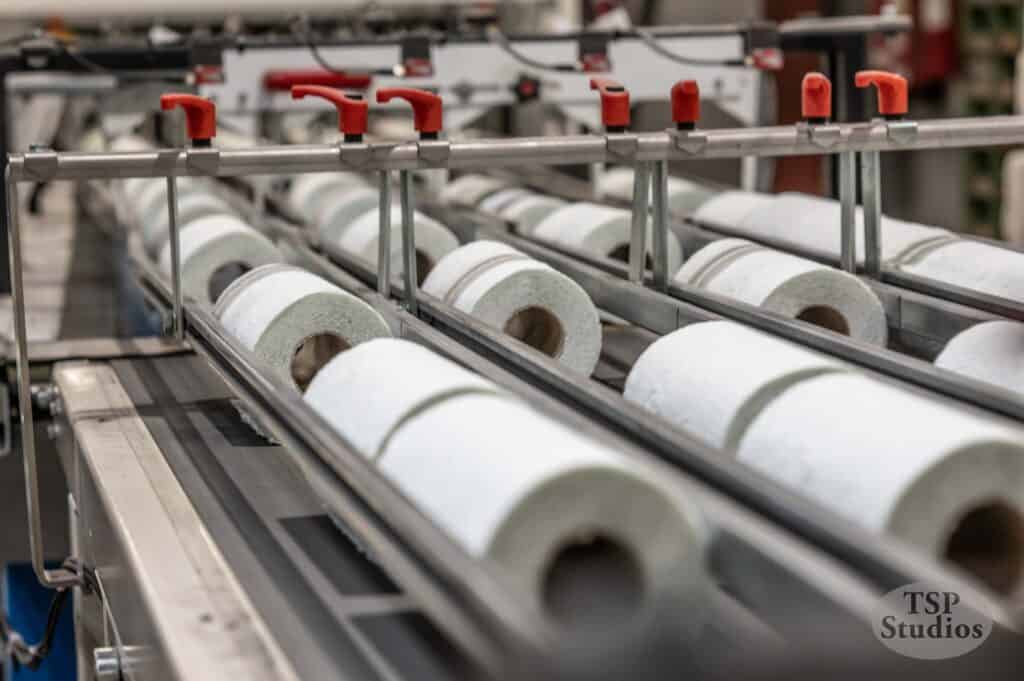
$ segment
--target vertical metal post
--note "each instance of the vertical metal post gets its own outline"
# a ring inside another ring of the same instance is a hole
[[[0,59],[0,167],[4,172],[3,176],[6,177],[6,170],[8,166],[8,155],[10,143],[10,130],[9,119],[10,113],[8,109],[9,99],[7,88],[7,76],[13,69],[12,59],[16,61],[16,57]],[[3,238],[3,229],[11,230],[11,226],[7,219],[8,211],[5,204],[8,200],[8,191],[0,192],[0,251],[8,248],[9,238]],[[8,293],[12,289],[10,279],[12,275],[9,266],[10,252],[4,254],[0,252],[0,294]]]
[[[21,428],[21,446],[24,458],[25,487],[29,529],[30,551],[33,568],[40,583],[45,587],[59,589],[74,585],[80,581],[78,575],[66,569],[46,570],[38,482],[38,472],[30,378],[30,374],[18,208],[18,186],[9,179],[9,165],[5,170],[5,197],[7,204],[7,220],[11,290],[18,390],[18,406]]]
[[[632,211],[629,272],[629,278],[631,282],[642,284],[645,270],[646,240],[646,234],[649,214],[648,209],[650,181],[650,166],[648,162],[638,162],[635,168]]]
[[[861,180],[864,217],[865,270],[868,275],[874,277],[879,277],[881,273],[881,213],[880,152],[876,151],[861,152]]]
[[[185,338],[185,332],[183,314],[183,297],[181,277],[180,248],[180,238],[178,220],[178,209],[176,179],[172,174],[167,179],[168,224],[171,254],[171,272],[173,303],[173,336],[178,342],[183,342]]]
[[[390,296],[391,236],[391,198],[390,175],[388,171],[384,170],[379,173],[379,226],[377,276],[377,289],[382,296],[386,297]]]
[[[654,286],[660,290],[668,290],[668,216],[667,195],[668,161],[659,161],[653,164],[652,182],[653,186],[653,224],[652,253]]]
[[[852,273],[856,271],[857,260],[856,255],[856,152],[845,152],[839,155],[839,181],[841,212],[840,239],[840,261],[842,269]]]
[[[417,275],[414,226],[414,208],[412,192],[412,172],[403,169],[399,175],[400,187],[399,185],[402,217],[402,241],[403,271],[406,307],[413,314],[418,314],[417,291]]]

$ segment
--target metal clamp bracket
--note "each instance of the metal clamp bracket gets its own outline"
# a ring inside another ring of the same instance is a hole
[[[626,133],[614,133],[605,135],[605,139],[606,147],[610,155],[627,162],[631,162],[637,155],[639,148],[639,141],[637,135]]]
[[[24,166],[26,175],[32,180],[38,182],[43,182],[48,181],[56,175],[59,164],[58,156],[57,152],[51,149],[35,149],[24,154]]]
[[[918,123],[915,121],[887,121],[883,120],[887,130],[887,137],[893,142],[897,144],[906,144],[912,142],[916,139],[918,132]]]
[[[207,175],[214,176],[218,174],[220,165],[220,150],[211,146],[210,148],[188,148],[184,149],[186,166],[191,169],[198,171],[202,174]]]
[[[429,163],[434,164],[440,167],[444,165],[450,157],[451,151],[451,143],[447,140],[421,140],[417,143],[418,155],[419,158]]]
[[[681,130],[673,128],[669,128],[667,132],[677,149],[687,154],[693,155],[702,151],[708,144],[708,136],[704,133],[699,131]]]
[[[840,126],[833,124],[823,124],[813,125],[801,120],[801,122],[795,123],[798,135],[805,137],[814,145],[825,150],[830,149],[840,142],[842,134],[842,130]]]
[[[338,147],[340,164],[345,167],[359,170],[371,160],[373,153],[370,145],[362,142],[339,142]]]

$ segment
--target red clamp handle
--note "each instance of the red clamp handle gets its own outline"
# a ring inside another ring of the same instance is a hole
[[[630,125],[630,99],[628,91],[618,82],[609,78],[595,77],[590,79],[590,89],[599,91],[601,101],[602,119],[606,129],[614,131],[623,131]]]
[[[320,85],[296,85],[291,88],[292,99],[300,99],[308,95],[320,97],[329,101],[335,105],[339,115],[338,124],[339,130],[347,137],[360,137],[366,133],[368,125],[368,103],[360,98],[358,99],[350,97],[340,90]]]
[[[316,85],[340,88],[363,89],[368,88],[372,80],[369,73],[357,73],[335,72],[318,69],[296,69],[294,70],[271,70],[264,73],[263,80],[263,87],[268,91],[279,91],[286,92],[296,85]]]
[[[816,72],[810,72],[805,75],[802,81],[801,90],[802,118],[817,122],[823,122],[831,118],[832,110],[832,86],[830,80],[823,74]]]
[[[855,84],[859,89],[873,85],[877,88],[878,100],[878,110],[881,115],[888,118],[902,117],[908,113],[908,83],[904,77],[891,72],[872,70],[868,70],[855,73]]]
[[[441,131],[443,122],[443,102],[439,96],[429,91],[413,88],[381,88],[376,91],[376,98],[378,103],[385,103],[395,98],[407,100],[411,105],[414,113],[414,128],[424,136],[434,136]]]
[[[672,117],[678,129],[693,129],[700,117],[700,95],[698,83],[694,80],[680,80],[671,88]]]
[[[162,110],[171,110],[179,106],[185,110],[187,135],[193,143],[208,144],[210,139],[216,135],[216,108],[213,102],[204,98],[192,94],[170,93],[161,95],[160,102]]]

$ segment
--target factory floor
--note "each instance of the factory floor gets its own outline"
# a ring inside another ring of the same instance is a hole
[[[116,275],[117,253],[116,242],[93,225],[77,224],[73,184],[56,182],[41,193],[40,212],[34,215],[27,210],[25,191],[20,213],[27,312],[27,328],[30,341],[43,341],[67,338],[109,337],[115,335],[117,318]],[[4,522],[0,535],[0,565],[29,559],[23,466],[19,445],[16,438],[12,454],[0,458],[0,509]],[[59,561],[69,553],[66,489],[59,463],[45,432],[46,424],[36,422],[36,436],[40,446],[40,482],[42,493],[44,544],[48,557]],[[0,336],[8,347],[13,341],[12,301],[8,295],[0,298]]]

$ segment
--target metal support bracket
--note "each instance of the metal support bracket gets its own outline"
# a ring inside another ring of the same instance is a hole
[[[404,293],[406,307],[412,315],[418,314],[418,304],[417,299],[418,291],[415,240],[414,205],[412,186],[412,171],[404,170],[399,173],[399,185],[402,220],[402,242]]]
[[[700,153],[708,144],[708,136],[701,132],[674,129],[670,128],[667,132],[672,140],[676,149],[690,155]]]
[[[880,176],[881,168],[880,153],[876,151],[866,151],[861,153],[861,179],[863,210],[864,217],[865,273],[878,279],[881,275],[882,264],[881,259],[881,241],[882,237],[881,222],[881,185]]]
[[[662,291],[667,291],[669,278],[668,265],[668,247],[669,229],[667,180],[668,176],[668,161],[663,160],[653,163],[652,184],[653,193],[652,200],[652,228],[653,236],[652,241],[653,279],[655,288]]]
[[[799,135],[806,137],[811,143],[820,148],[826,150],[835,146],[841,140],[842,130],[840,126],[832,124],[811,125],[805,122],[800,122],[795,125]]]
[[[838,167],[841,211],[840,252],[840,265],[843,270],[855,274],[857,265],[856,244],[856,210],[857,206],[856,191],[857,171],[856,173],[857,159],[856,152],[844,152],[839,155]]]
[[[605,136],[606,147],[610,155],[621,161],[631,163],[636,156],[639,149],[639,141],[637,136],[629,133],[615,133],[606,135]]]
[[[631,229],[629,273],[629,279],[634,283],[642,285],[644,277],[646,248],[646,233],[647,229],[650,180],[650,163],[646,162],[636,163],[634,178]]]
[[[201,174],[213,176],[217,175],[219,171],[221,157],[220,150],[214,147],[208,148],[189,148],[185,149],[185,163],[188,168],[197,171]]]
[[[913,142],[917,137],[919,128],[917,121],[885,121],[887,129],[887,137],[893,142],[897,144],[907,144]]]
[[[34,149],[25,154],[24,159],[24,166],[26,175],[33,181],[38,182],[45,182],[50,180],[56,175],[59,163],[57,152],[51,149]]]
[[[418,142],[418,157],[428,163],[442,167],[447,163],[451,153],[451,143],[447,140],[422,140]]]
[[[360,169],[370,161],[373,155],[370,145],[360,142],[350,143],[342,142],[338,144],[339,158],[342,167],[350,168],[356,170]]]
[[[386,298],[390,296],[391,234],[391,196],[390,175],[389,171],[380,171],[379,176],[379,225],[377,275],[377,289],[379,294]]]

